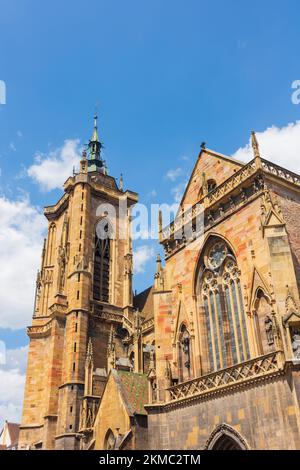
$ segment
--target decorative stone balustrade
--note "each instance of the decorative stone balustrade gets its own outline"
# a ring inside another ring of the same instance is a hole
[[[167,389],[169,397],[168,402],[173,402],[210,394],[218,394],[229,388],[240,386],[250,381],[261,380],[273,375],[279,374],[283,369],[283,355],[282,351],[276,351],[236,365],[177,385]]]

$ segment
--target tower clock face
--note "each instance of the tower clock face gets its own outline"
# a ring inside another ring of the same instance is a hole
[[[210,250],[208,254],[208,262],[211,268],[215,269],[219,267],[221,267],[220,266],[224,260],[227,254],[227,249],[226,245],[222,242],[217,242],[219,243],[214,244],[212,248]]]

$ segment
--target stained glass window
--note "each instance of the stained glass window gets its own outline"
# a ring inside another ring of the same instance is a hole
[[[208,348],[208,361],[211,371],[217,369],[224,368],[233,364],[247,360],[250,357],[245,314],[239,276],[240,275],[235,258],[224,241],[218,241],[207,250],[207,254],[203,259],[203,266],[201,280],[202,296],[206,318],[205,322]]]

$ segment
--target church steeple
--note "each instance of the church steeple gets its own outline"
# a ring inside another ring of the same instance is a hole
[[[88,145],[89,149],[88,170],[89,172],[98,171],[104,173],[106,172],[104,161],[102,159],[101,154],[101,150],[103,146],[99,139],[98,128],[98,122],[97,124],[98,117],[96,113],[94,116],[94,125],[92,135]]]

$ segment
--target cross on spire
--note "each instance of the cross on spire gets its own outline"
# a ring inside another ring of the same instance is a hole
[[[89,172],[94,171],[99,171],[106,174],[106,168],[104,160],[102,159],[101,152],[103,145],[100,140],[98,130],[98,117],[97,112],[95,112],[94,119],[94,123],[92,135],[90,140],[88,144],[89,154],[89,163],[88,161]]]

